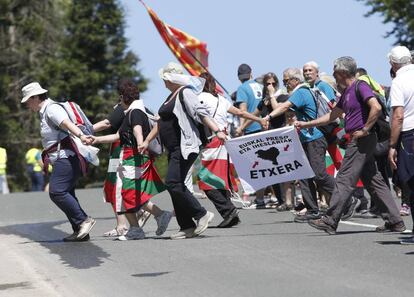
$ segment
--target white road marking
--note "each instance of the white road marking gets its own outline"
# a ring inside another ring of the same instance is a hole
[[[379,227],[377,225],[365,224],[358,223],[354,222],[346,221],[340,221],[340,223],[348,225],[357,226],[365,227],[370,228],[375,228]]]

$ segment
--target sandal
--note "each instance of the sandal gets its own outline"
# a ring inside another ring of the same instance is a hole
[[[128,230],[127,228],[123,228],[119,229],[115,228],[109,231],[104,233],[103,236],[106,237],[116,237],[121,236],[126,234]]]

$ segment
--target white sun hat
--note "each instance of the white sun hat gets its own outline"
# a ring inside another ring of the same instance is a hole
[[[48,90],[42,88],[38,82],[33,82],[23,87],[22,90],[23,97],[21,101],[21,103],[25,103],[30,97],[37,95],[43,94],[48,92]]]
[[[181,65],[174,62],[169,62],[167,65],[160,69],[159,70],[159,75],[161,79],[166,80],[167,80],[166,74],[170,73],[177,74],[184,74],[184,70],[182,66]]]

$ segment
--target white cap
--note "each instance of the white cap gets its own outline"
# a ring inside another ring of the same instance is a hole
[[[30,97],[37,95],[43,94],[48,92],[48,90],[42,88],[38,82],[33,82],[23,87],[22,90],[23,97],[21,101],[21,103],[25,103]]]
[[[165,74],[169,73],[180,74],[184,74],[184,70],[182,66],[181,65],[174,62],[169,62],[168,64],[159,70],[159,74],[160,78],[165,80],[167,79],[165,75]]]
[[[404,46],[396,46],[389,52],[387,56],[390,62],[398,64],[402,64],[407,63],[411,61],[411,56],[410,52],[408,48]]]

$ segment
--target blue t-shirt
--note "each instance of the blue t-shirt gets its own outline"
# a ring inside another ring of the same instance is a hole
[[[236,101],[238,103],[247,103],[247,111],[252,114],[256,109],[258,105],[262,98],[263,86],[255,81],[253,80],[248,80],[243,83],[237,90]],[[246,133],[249,133],[262,130],[260,124],[256,122],[252,122],[245,130]]]
[[[321,80],[320,80],[316,82],[315,85],[319,90],[323,92],[330,101],[336,101],[336,97],[334,89],[327,83]]]
[[[293,107],[296,113],[297,119],[300,121],[308,121],[317,118],[317,108],[314,99],[309,89],[303,88],[299,88],[291,94],[288,100],[294,105]],[[315,127],[310,128],[301,129],[299,134],[301,142],[304,143],[308,142],[324,137],[321,131]]]

